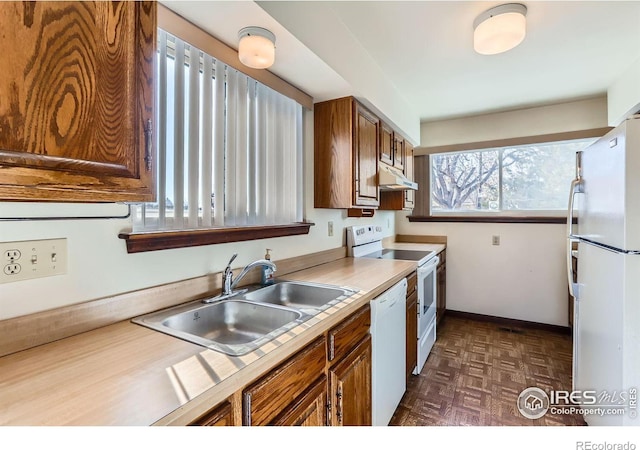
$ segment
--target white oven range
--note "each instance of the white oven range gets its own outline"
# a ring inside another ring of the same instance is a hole
[[[416,271],[417,277],[418,307],[418,332],[416,338],[417,342],[418,364],[412,372],[416,375],[420,373],[436,340],[436,291],[437,287],[436,272],[439,259],[434,251],[403,250],[383,248],[382,241],[384,237],[382,227],[374,225],[347,227],[347,244],[349,256],[371,258],[416,261],[418,266]]]

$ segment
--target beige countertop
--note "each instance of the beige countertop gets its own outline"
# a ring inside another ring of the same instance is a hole
[[[231,357],[134,324],[128,320],[0,358],[0,425],[123,425],[186,424],[272,368],[416,269],[415,263],[407,261],[345,258],[287,275],[283,278],[360,288],[359,293],[321,313],[284,335],[245,356]]]

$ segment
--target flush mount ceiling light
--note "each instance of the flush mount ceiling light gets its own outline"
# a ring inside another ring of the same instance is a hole
[[[263,69],[270,67],[275,62],[275,35],[268,30],[258,27],[245,27],[239,31],[239,49],[238,47],[239,60],[245,65],[252,68]]]
[[[490,9],[484,12],[477,17],[474,22],[474,48],[476,52],[485,55],[489,55],[501,53],[509,50],[520,44],[524,39],[526,32],[526,17],[527,10],[526,5],[515,3],[501,5]]]

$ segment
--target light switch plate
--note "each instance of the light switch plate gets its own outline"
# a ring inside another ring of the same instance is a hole
[[[67,270],[67,241],[65,237],[60,239],[54,239],[11,242],[0,242],[0,283],[6,283],[26,280],[36,278],[65,274]]]

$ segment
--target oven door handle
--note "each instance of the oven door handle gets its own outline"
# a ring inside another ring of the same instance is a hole
[[[419,266],[417,269],[417,273],[418,277],[423,276],[421,275],[426,275],[434,269],[438,265],[440,261],[438,255],[430,260],[425,264],[423,266]]]

